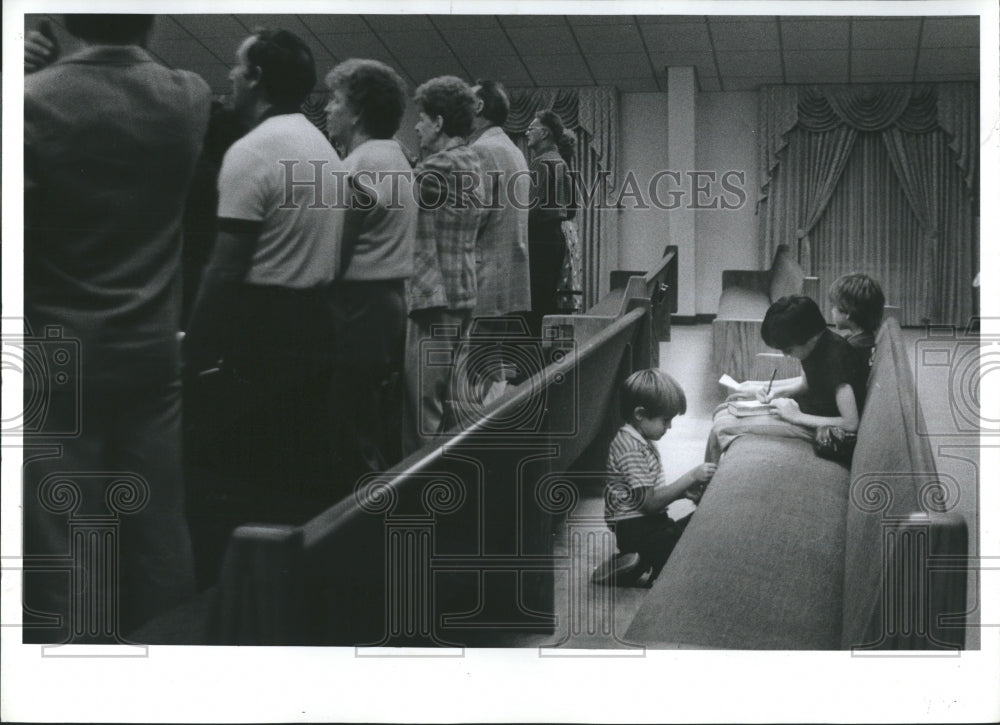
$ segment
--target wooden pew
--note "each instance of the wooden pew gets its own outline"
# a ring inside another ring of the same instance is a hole
[[[553,519],[567,509],[568,490],[537,485],[550,472],[567,470],[607,427],[620,381],[635,368],[652,364],[649,290],[676,267],[675,257],[665,261],[651,278],[632,276],[600,326],[582,315],[572,316],[571,336],[549,350],[553,362],[494,402],[474,424],[415,453],[390,470],[363,480],[352,495],[299,527],[256,525],[239,527],[231,540],[206,634],[210,644],[454,646],[504,646],[511,632],[552,632],[555,627],[553,588],[555,569],[567,565],[552,558]]]

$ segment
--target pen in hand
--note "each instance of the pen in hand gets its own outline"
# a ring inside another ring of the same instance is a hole
[[[776,367],[775,367],[770,378],[768,386],[765,395],[770,395],[773,384],[777,371]]]

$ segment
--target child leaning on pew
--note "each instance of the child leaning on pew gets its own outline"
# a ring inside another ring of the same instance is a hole
[[[650,572],[642,585],[648,587],[661,571],[691,516],[675,521],[666,511],[668,504],[689,495],[696,487],[709,481],[717,468],[709,462],[701,464],[671,483],[667,483],[656,443],[670,427],[673,417],[686,411],[686,399],[682,388],[671,376],[657,369],[635,371],[625,382],[620,392],[620,410],[625,423],[618,431],[610,446],[607,461],[608,482],[605,492],[605,518],[609,528],[614,532],[620,553],[597,568],[592,577],[594,584],[612,581],[619,586],[636,586],[645,573]]]
[[[875,336],[883,318],[885,303],[884,293],[876,280],[863,273],[851,273],[840,277],[831,286],[829,293],[829,300],[832,306],[832,315],[835,327],[858,353],[859,360],[870,370],[874,356]]]
[[[732,415],[724,404],[716,410],[705,456],[706,461],[717,462],[736,438],[746,434],[766,435],[815,440],[818,428],[827,431],[836,428],[853,434],[857,431],[867,386],[868,369],[862,364],[856,351],[844,338],[829,330],[816,302],[805,296],[787,296],[770,305],[762,323],[761,334],[765,344],[801,361],[803,374],[797,378],[775,381],[748,381],[740,385],[738,395],[748,396],[773,406],[773,414],[741,418]]]

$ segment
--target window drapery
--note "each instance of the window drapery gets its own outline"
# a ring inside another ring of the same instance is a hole
[[[917,325],[928,321],[963,324],[975,310],[971,282],[978,265],[978,241],[975,234],[978,158],[978,95],[974,84],[911,85],[879,86],[786,86],[761,89],[759,113],[761,186],[758,204],[761,262],[765,267],[779,244],[792,242],[805,269],[818,274],[825,285],[843,273],[862,270],[883,281],[889,301],[900,306],[904,324]],[[840,225],[823,224],[835,197]],[[867,159],[872,165],[857,167],[857,158]],[[845,172],[852,166],[850,182]]]

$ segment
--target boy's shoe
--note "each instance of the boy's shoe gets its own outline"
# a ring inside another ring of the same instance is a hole
[[[624,585],[625,581],[634,578],[635,573],[641,576],[642,571],[636,571],[640,565],[640,555],[636,552],[620,553],[598,566],[594,571],[591,577],[591,583],[600,584],[612,583]]]

